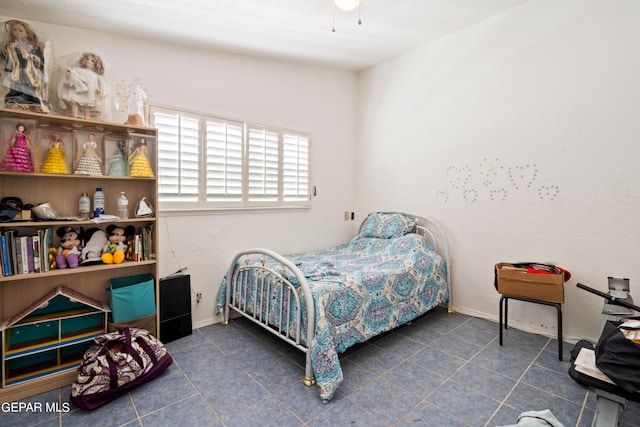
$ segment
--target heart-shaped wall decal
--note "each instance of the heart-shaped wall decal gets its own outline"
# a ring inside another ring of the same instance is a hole
[[[529,189],[537,177],[538,170],[536,165],[530,165],[528,164],[523,166],[510,166],[508,169],[508,175],[511,182],[515,189],[519,189],[525,187]]]
[[[464,166],[460,167],[450,166],[447,170],[447,175],[449,178],[449,182],[453,188],[458,189],[465,188],[469,181],[471,177],[471,170],[469,166]]]
[[[467,189],[463,191],[463,197],[466,202],[474,202],[477,200],[478,194],[477,190],[473,189]]]
[[[440,190],[436,191],[436,197],[443,200],[445,202],[447,202],[449,198],[450,195],[448,191],[443,191]]]
[[[495,190],[491,190],[489,194],[491,202],[492,201],[498,200],[502,201],[506,200],[507,196],[507,190],[503,188]]]
[[[547,200],[551,201],[555,200],[558,196],[560,191],[558,186],[554,185],[551,185],[547,186],[540,186],[538,189],[538,195],[541,200]]]

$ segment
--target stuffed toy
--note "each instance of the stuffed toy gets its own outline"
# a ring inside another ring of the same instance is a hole
[[[62,269],[67,268],[76,268],[79,264],[79,259],[82,249],[82,244],[84,231],[82,227],[61,227],[57,229],[56,233],[60,240],[60,244],[55,258],[56,260],[57,268]]]
[[[80,264],[83,265],[102,264],[103,262],[101,258],[103,249],[108,240],[105,231],[99,228],[91,228],[84,233],[84,246],[81,252],[80,259]]]
[[[63,84],[68,87],[73,88],[76,93],[84,93],[88,92],[89,88],[87,84],[87,80],[81,76],[77,69],[73,68],[68,68],[64,74]]]
[[[101,259],[106,264],[118,264],[123,262],[126,256],[127,247],[127,236],[131,235],[135,232],[135,228],[131,225],[126,227],[111,224],[106,228],[106,232],[108,241],[103,247]]]

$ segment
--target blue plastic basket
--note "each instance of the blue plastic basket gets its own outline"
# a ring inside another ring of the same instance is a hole
[[[149,274],[130,276],[111,279],[109,291],[111,298],[111,304],[113,323],[124,322],[139,318],[156,314],[155,293],[155,280],[153,276]]]

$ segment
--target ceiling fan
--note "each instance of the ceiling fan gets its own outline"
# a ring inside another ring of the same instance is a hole
[[[361,4],[362,0],[334,0],[334,5],[339,9],[345,11],[351,11],[358,7],[358,25],[362,24],[360,13]],[[333,21],[332,32],[336,32],[335,19],[335,11],[334,9]]]

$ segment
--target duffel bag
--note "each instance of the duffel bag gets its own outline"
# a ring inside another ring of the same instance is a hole
[[[166,369],[174,361],[163,344],[147,330],[135,328],[123,328],[121,331],[102,335],[94,339],[95,343],[86,351],[78,371],[78,376],[71,388],[71,402],[79,408],[90,410],[97,408],[113,400],[126,393],[131,389],[156,377]]]
[[[612,380],[615,384],[628,393],[634,393],[640,390],[640,320],[628,320],[624,322],[607,321],[596,346],[596,366]]]

